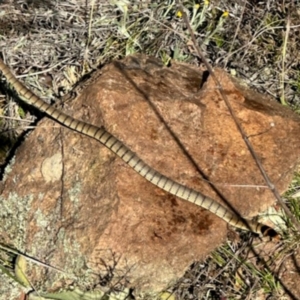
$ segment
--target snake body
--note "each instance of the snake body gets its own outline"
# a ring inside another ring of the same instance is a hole
[[[260,235],[268,235],[272,236],[276,234],[272,228],[258,222],[245,220],[233,213],[210,197],[206,196],[201,193],[176,182],[160,173],[148,165],[123,143],[110,133],[103,127],[98,127],[76,119],[70,116],[45,102],[37,96],[20,82],[12,73],[0,58],[0,70],[10,85],[15,91],[21,100],[33,106],[53,119],[62,125],[68,128],[92,138],[98,141],[112,151],[139,174],[154,185],[171,194],[181,199],[188,201],[208,210],[234,227],[252,231]]]

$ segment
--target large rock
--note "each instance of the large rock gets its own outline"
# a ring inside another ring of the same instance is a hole
[[[50,269],[29,265],[30,281],[38,288],[50,291],[73,284],[84,290],[103,285],[112,286],[117,283],[133,287],[138,291],[158,291],[182,275],[188,266],[195,260],[202,259],[225,240],[227,231],[226,223],[205,210],[167,194],[143,179],[122,161],[95,140],[61,127],[52,120],[45,118],[19,148],[7,174],[1,197],[0,220],[3,240],[29,255],[76,275],[75,280]],[[266,185],[256,166],[221,97],[212,78],[198,68],[186,64],[172,63],[172,67],[164,67],[158,60],[144,56],[132,56],[104,67],[101,74],[65,111],[75,117],[99,126],[103,125],[156,170],[225,204],[233,207],[244,217],[254,216],[274,203],[274,197],[268,189],[259,187]],[[280,191],[285,191],[300,155],[300,119],[288,109],[265,97],[236,84],[222,70],[216,70],[235,113],[251,141],[272,181]],[[214,190],[208,181],[215,185]]]

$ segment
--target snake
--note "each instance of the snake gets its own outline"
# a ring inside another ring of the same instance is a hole
[[[141,176],[157,187],[172,195],[206,209],[232,226],[244,230],[251,231],[261,236],[268,236],[272,237],[277,236],[276,231],[272,228],[255,220],[247,220],[229,210],[224,206],[213,199],[193,189],[179,183],[171,179],[157,171],[146,163],[134,152],[116,137],[107,131],[104,126],[96,126],[74,118],[65,113],[59,109],[49,104],[40,98],[16,78],[6,64],[0,58],[0,71],[5,78],[8,84],[10,89],[16,93],[19,99],[39,110],[58,123],[67,128],[96,140],[109,149],[119,157],[129,166]]]

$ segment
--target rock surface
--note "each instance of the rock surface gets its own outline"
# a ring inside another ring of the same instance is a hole
[[[207,211],[167,194],[143,179],[112,153],[96,141],[62,127],[45,117],[18,150],[14,160],[7,172],[1,197],[0,219],[2,240],[42,261],[76,275],[76,279],[39,266],[27,266],[31,281],[36,287],[50,292],[73,284],[85,290],[104,285],[111,287],[122,283],[139,291],[159,291],[171,282],[179,278],[193,261],[202,259],[225,240],[228,226],[221,220]],[[171,67],[165,67],[156,59],[137,55],[103,67],[101,74],[71,105],[64,108],[67,113],[95,125],[103,125],[141,157],[147,163],[163,174],[235,208],[243,217],[254,216],[274,203],[273,194],[266,188],[257,187],[266,185],[233,122],[212,78],[198,68],[185,64],[173,63]],[[281,192],[285,190],[300,156],[300,119],[287,108],[234,82],[227,74],[220,70],[215,71],[238,118],[250,139],[272,181]],[[216,186],[214,190],[204,177]]]

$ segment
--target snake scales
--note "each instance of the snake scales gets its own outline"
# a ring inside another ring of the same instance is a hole
[[[195,204],[208,210],[228,223],[233,226],[239,228],[252,231],[260,235],[268,235],[272,237],[277,233],[271,228],[265,225],[255,221],[247,221],[236,215],[214,200],[192,189],[178,183],[156,171],[148,165],[124,144],[110,133],[103,127],[98,127],[76,119],[68,115],[56,108],[46,103],[23,85],[12,73],[0,58],[0,70],[8,82],[18,95],[20,99],[43,112],[59,123],[68,128],[97,140],[112,151],[144,178],[156,186],[167,192],[180,198]]]

